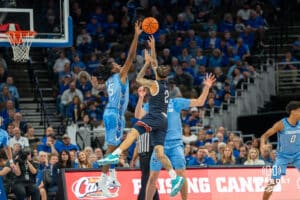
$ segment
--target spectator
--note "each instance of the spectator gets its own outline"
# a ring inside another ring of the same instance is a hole
[[[189,117],[187,122],[190,127],[197,126],[201,126],[201,122],[199,116],[199,112],[197,107],[192,107],[190,110],[191,113]]]
[[[182,14],[178,14],[177,16],[177,20],[174,25],[174,29],[178,34],[182,34],[183,35],[189,30],[190,26],[190,22],[186,20],[184,15]]]
[[[257,148],[251,148],[249,151],[248,155],[248,159],[247,160],[244,164],[245,165],[265,165],[265,162],[264,161],[259,159],[259,152]]]
[[[237,40],[237,44],[235,48],[236,54],[241,58],[243,59],[241,60],[245,60],[248,57],[250,56],[250,51],[248,45],[244,43],[243,38],[239,37]]]
[[[179,59],[177,60],[181,63],[184,62],[184,61],[188,63],[192,57],[189,53],[188,50],[188,48],[183,48],[180,55],[176,57]]]
[[[203,130],[199,130],[198,135],[197,141],[195,142],[195,146],[200,147],[205,145],[206,139],[206,134],[204,130],[202,129]]]
[[[212,1],[206,0],[202,0],[204,1],[195,1],[196,18],[196,22],[203,22],[207,21],[210,15],[213,10],[213,5]]]
[[[204,147],[199,147],[197,151],[196,157],[191,159],[188,163],[187,166],[204,166],[215,165],[215,164],[214,160],[210,157],[207,156],[208,152],[207,151]]]
[[[183,124],[183,131],[182,140],[184,144],[189,144],[193,143],[197,140],[197,136],[191,133],[190,127],[189,124]]]
[[[59,155],[58,168],[61,169],[69,168],[73,168],[73,164],[71,160],[71,157],[69,151],[63,150],[62,150]]]
[[[220,44],[221,42],[220,38],[217,37],[216,31],[210,31],[209,33],[209,37],[205,39],[204,44],[204,48],[207,49],[211,49],[220,48]]]
[[[253,32],[251,31],[251,27],[249,26],[247,26],[244,31],[241,32],[239,37],[242,38],[245,44],[248,45],[249,48],[252,49],[255,43],[255,36]]]
[[[82,62],[78,54],[75,54],[73,58],[74,58],[74,60],[71,65],[71,72],[72,70],[75,74],[74,68],[78,67],[80,70],[80,71],[84,71],[86,69],[86,65]]]
[[[248,152],[247,151],[247,147],[245,146],[241,146],[239,150],[239,157],[236,158],[236,164],[241,165],[243,165],[247,159]]]
[[[8,76],[6,82],[6,86],[7,86],[10,93],[12,95],[15,102],[14,103],[16,104],[14,104],[17,110],[19,107],[19,101],[20,95],[19,97],[18,89],[17,89],[15,85],[14,87],[14,81],[12,76]],[[5,83],[2,83],[0,87],[0,90],[2,90],[2,87],[5,86]]]
[[[207,58],[204,54],[203,56],[203,50],[200,48],[199,47],[196,51],[196,57],[195,55],[196,63],[197,65],[202,66],[200,65],[207,66]]]
[[[175,44],[171,46],[171,55],[177,57],[182,53],[183,46],[182,42],[182,38],[181,37],[177,37],[175,41]]]
[[[97,16],[92,16],[89,23],[87,24],[86,29],[87,33],[88,33],[87,35],[83,30],[81,34],[83,39],[83,37],[86,37],[88,38],[88,35],[89,34],[93,37],[95,37],[96,36],[98,27],[101,26],[99,22],[98,21]]]
[[[101,149],[102,148],[95,148],[94,152],[96,155],[96,159],[99,160],[103,158],[103,153]]]
[[[64,71],[64,67],[66,63],[70,64],[70,60],[67,58],[66,58],[64,50],[63,52],[62,50],[59,54],[59,58],[57,58],[55,62],[53,67],[53,71],[55,75],[54,78],[55,78],[54,81],[57,82],[58,78],[58,74],[63,72]]]
[[[75,150],[75,151],[79,151],[79,147],[77,145],[73,144],[71,144],[71,138],[66,134],[64,134],[62,138],[62,144],[56,147],[58,148],[56,148],[59,154],[62,150],[70,151]]]
[[[88,146],[84,148],[84,151],[88,158],[93,152],[93,151],[92,147]]]
[[[233,151],[233,156],[236,158],[240,157],[239,156],[239,150],[243,143],[241,138],[238,136],[234,136],[233,141],[233,146],[234,144]]]
[[[84,36],[86,39],[87,37],[87,41],[88,43],[92,42],[92,39],[90,35],[86,30],[87,29],[82,28],[84,29],[81,29],[80,34],[77,36],[76,41],[76,46],[79,46],[83,41]]]
[[[216,164],[217,162],[218,158],[217,160],[217,155],[215,151],[211,151],[209,154],[209,158],[210,156]]]
[[[82,40],[83,41],[79,44],[77,50],[78,48],[78,51],[84,55],[89,55],[91,54],[93,50],[93,46],[91,42],[88,41],[88,37],[87,35],[83,35]],[[78,62],[76,57],[74,57],[74,61],[77,62]],[[82,63],[80,63],[80,67],[82,68]]]
[[[203,26],[203,29],[205,32],[216,31],[218,30],[218,26],[216,24],[214,19],[213,18],[209,18],[207,24],[206,22]]]
[[[219,31],[222,32],[228,31],[231,32],[234,30],[234,24],[232,16],[230,13],[225,13],[223,21],[220,23],[219,27]]]
[[[126,152],[123,152],[120,156],[119,162],[117,166],[120,167],[126,167],[126,168],[130,167],[129,164],[127,157],[127,156]]]
[[[193,89],[192,88],[193,82],[193,77],[187,73],[183,72],[183,70],[181,66],[180,66],[176,68],[176,74],[174,78],[175,83],[180,89],[180,90],[184,91]]]
[[[18,127],[21,131],[21,133],[23,136],[27,129],[27,122],[24,121],[21,112],[17,112],[14,114],[14,118],[12,119],[15,119],[11,122],[16,126],[14,127]]]
[[[39,152],[42,151],[49,153],[58,154],[58,150],[61,146],[62,145],[60,141],[56,140],[56,136],[55,135],[50,133],[46,136],[46,140],[45,143],[43,143],[39,145],[38,145],[37,149]]]
[[[74,97],[74,96],[78,96],[81,102],[83,101],[83,96],[82,92],[78,89],[76,87],[76,83],[77,82],[73,81],[69,84],[69,89],[65,90],[62,95],[60,105],[60,112],[65,118],[66,114],[66,111],[67,107],[72,101]]]
[[[289,63],[284,66],[284,70],[297,70],[298,68],[300,69],[299,65],[291,63],[293,62],[297,62],[298,61],[297,59],[293,57],[292,53],[288,51],[288,52],[285,53],[285,57],[282,62],[286,62]]]
[[[202,39],[201,39],[199,35],[198,37],[195,33],[195,30],[191,29],[189,29],[187,33],[187,36],[184,41],[184,46],[188,46],[189,45],[191,41],[195,41],[196,42],[196,46],[200,48],[202,47],[203,43]]]
[[[95,53],[92,53],[89,60],[88,59],[86,71],[91,75],[92,75],[93,71],[99,67],[101,63],[100,62]]]
[[[16,100],[13,95],[9,92],[9,89],[7,85],[4,85],[2,88],[0,95],[0,107],[4,107],[4,106],[8,100],[10,100],[14,102],[14,106],[16,104]]]
[[[29,142],[29,147],[30,145],[31,149],[36,149],[37,147],[40,142],[39,138],[36,137],[34,133],[35,133],[35,130],[33,126],[32,125],[28,125],[27,128],[27,130],[25,134],[25,137],[27,137]]]
[[[50,154],[49,163],[49,164],[45,170],[43,172],[43,178],[42,182],[39,187],[41,196],[41,200],[47,200],[47,194],[55,192],[55,194],[58,190],[58,176],[59,172],[57,164],[58,162],[58,156],[55,154]]]
[[[16,165],[20,168],[21,174],[22,175],[14,177],[14,182],[12,188],[13,193],[16,195],[16,199],[19,200],[23,200],[25,196],[26,197],[31,197],[31,200],[40,200],[40,195],[38,187],[35,185],[37,170],[37,165],[33,162],[31,158],[31,154],[28,150],[21,151],[20,152],[17,159],[16,160]]]
[[[233,155],[233,151],[231,147],[227,145],[224,149],[224,151],[223,151],[221,159],[219,160],[217,164],[222,165],[234,165],[235,163],[235,159]]]
[[[9,140],[9,145],[12,149],[14,145],[14,144],[18,143],[20,144],[22,149],[26,148],[24,147],[29,147],[29,143],[27,138],[26,137],[22,137],[21,134],[21,130],[17,127],[16,127],[12,130],[13,132],[14,137]]]
[[[168,87],[169,91],[169,98],[174,98],[183,96],[182,95],[180,89],[176,86],[175,82],[172,78],[168,83],[169,83],[169,89]]]
[[[187,144],[184,146],[184,152],[186,164],[188,164],[191,159],[193,158],[192,154],[192,150],[191,145]]]
[[[212,129],[207,129],[206,132],[206,142],[207,142],[211,143],[212,141],[213,136],[214,132]]]
[[[223,61],[221,51],[219,49],[215,49],[212,51],[212,55],[209,59],[208,67],[210,68],[214,68],[223,66],[222,59]]]
[[[89,162],[87,154],[83,151],[80,151],[78,157],[78,168],[92,168],[92,164]]]
[[[260,160],[263,160],[266,165],[270,165],[272,164],[271,155],[271,150],[273,149],[271,149],[266,146],[264,146],[260,156]]]
[[[223,156],[224,150],[226,146],[226,143],[222,142],[219,142],[218,145],[217,156],[218,160],[221,160],[222,156]]]
[[[244,31],[245,30],[245,26],[241,18],[239,17],[237,17],[236,21],[235,28],[234,28],[236,32],[240,33]]]
[[[244,22],[245,21],[249,20],[250,16],[250,12],[251,12],[249,5],[250,4],[244,3],[242,8],[239,9],[237,13],[237,17],[241,18]]]

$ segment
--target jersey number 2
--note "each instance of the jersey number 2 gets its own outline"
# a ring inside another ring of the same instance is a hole
[[[168,90],[165,90],[165,102],[167,105],[169,97],[169,93]]]
[[[290,143],[294,143],[296,139],[296,135],[292,135],[290,141]]]

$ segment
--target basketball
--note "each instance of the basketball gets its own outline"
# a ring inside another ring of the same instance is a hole
[[[157,32],[158,28],[159,28],[159,24],[157,20],[155,18],[151,17],[148,17],[144,19],[142,23],[142,29],[145,33],[150,34],[155,34],[153,33]]]

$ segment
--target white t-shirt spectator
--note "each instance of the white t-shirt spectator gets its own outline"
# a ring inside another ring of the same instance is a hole
[[[9,145],[12,149],[14,145],[14,144],[18,143],[20,144],[22,149],[25,147],[29,147],[29,142],[27,138],[26,137],[22,137],[22,136],[18,139],[15,137],[11,138],[9,141]]]
[[[239,11],[238,9],[237,16],[239,17],[245,21],[249,19],[250,18],[250,14],[251,10],[249,9],[240,9]]]
[[[265,162],[262,160],[257,159],[255,160],[249,160],[245,161],[244,165],[265,165]]]
[[[64,67],[66,63],[69,63],[70,65],[70,60],[67,58],[65,58],[61,59],[63,58],[58,58],[58,60],[57,58],[53,67],[53,71],[56,72],[62,72],[64,71]]]
[[[189,136],[182,135],[182,139],[184,144],[189,144],[197,141],[197,136],[193,134],[192,134]]]

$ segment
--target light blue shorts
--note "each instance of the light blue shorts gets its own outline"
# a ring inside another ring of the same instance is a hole
[[[282,175],[286,175],[286,169],[288,164],[292,164],[293,165],[300,171],[300,152],[299,152],[295,154],[286,154],[278,152],[277,155],[277,157],[275,163],[272,168],[272,174],[271,178],[274,179],[280,179]]]
[[[170,160],[172,165],[175,170],[181,170],[186,168],[186,164],[185,159],[183,146],[177,146],[173,148],[164,149],[165,154],[169,159]],[[163,166],[162,165],[160,161],[156,158],[156,154],[155,151],[153,151],[150,162],[150,169],[151,171],[155,171],[157,172],[161,170]]]
[[[125,121],[124,116],[119,115],[119,113],[114,109],[106,109],[103,116],[103,120],[105,129],[105,143],[106,141],[107,145],[118,146],[121,142],[125,125]]]

